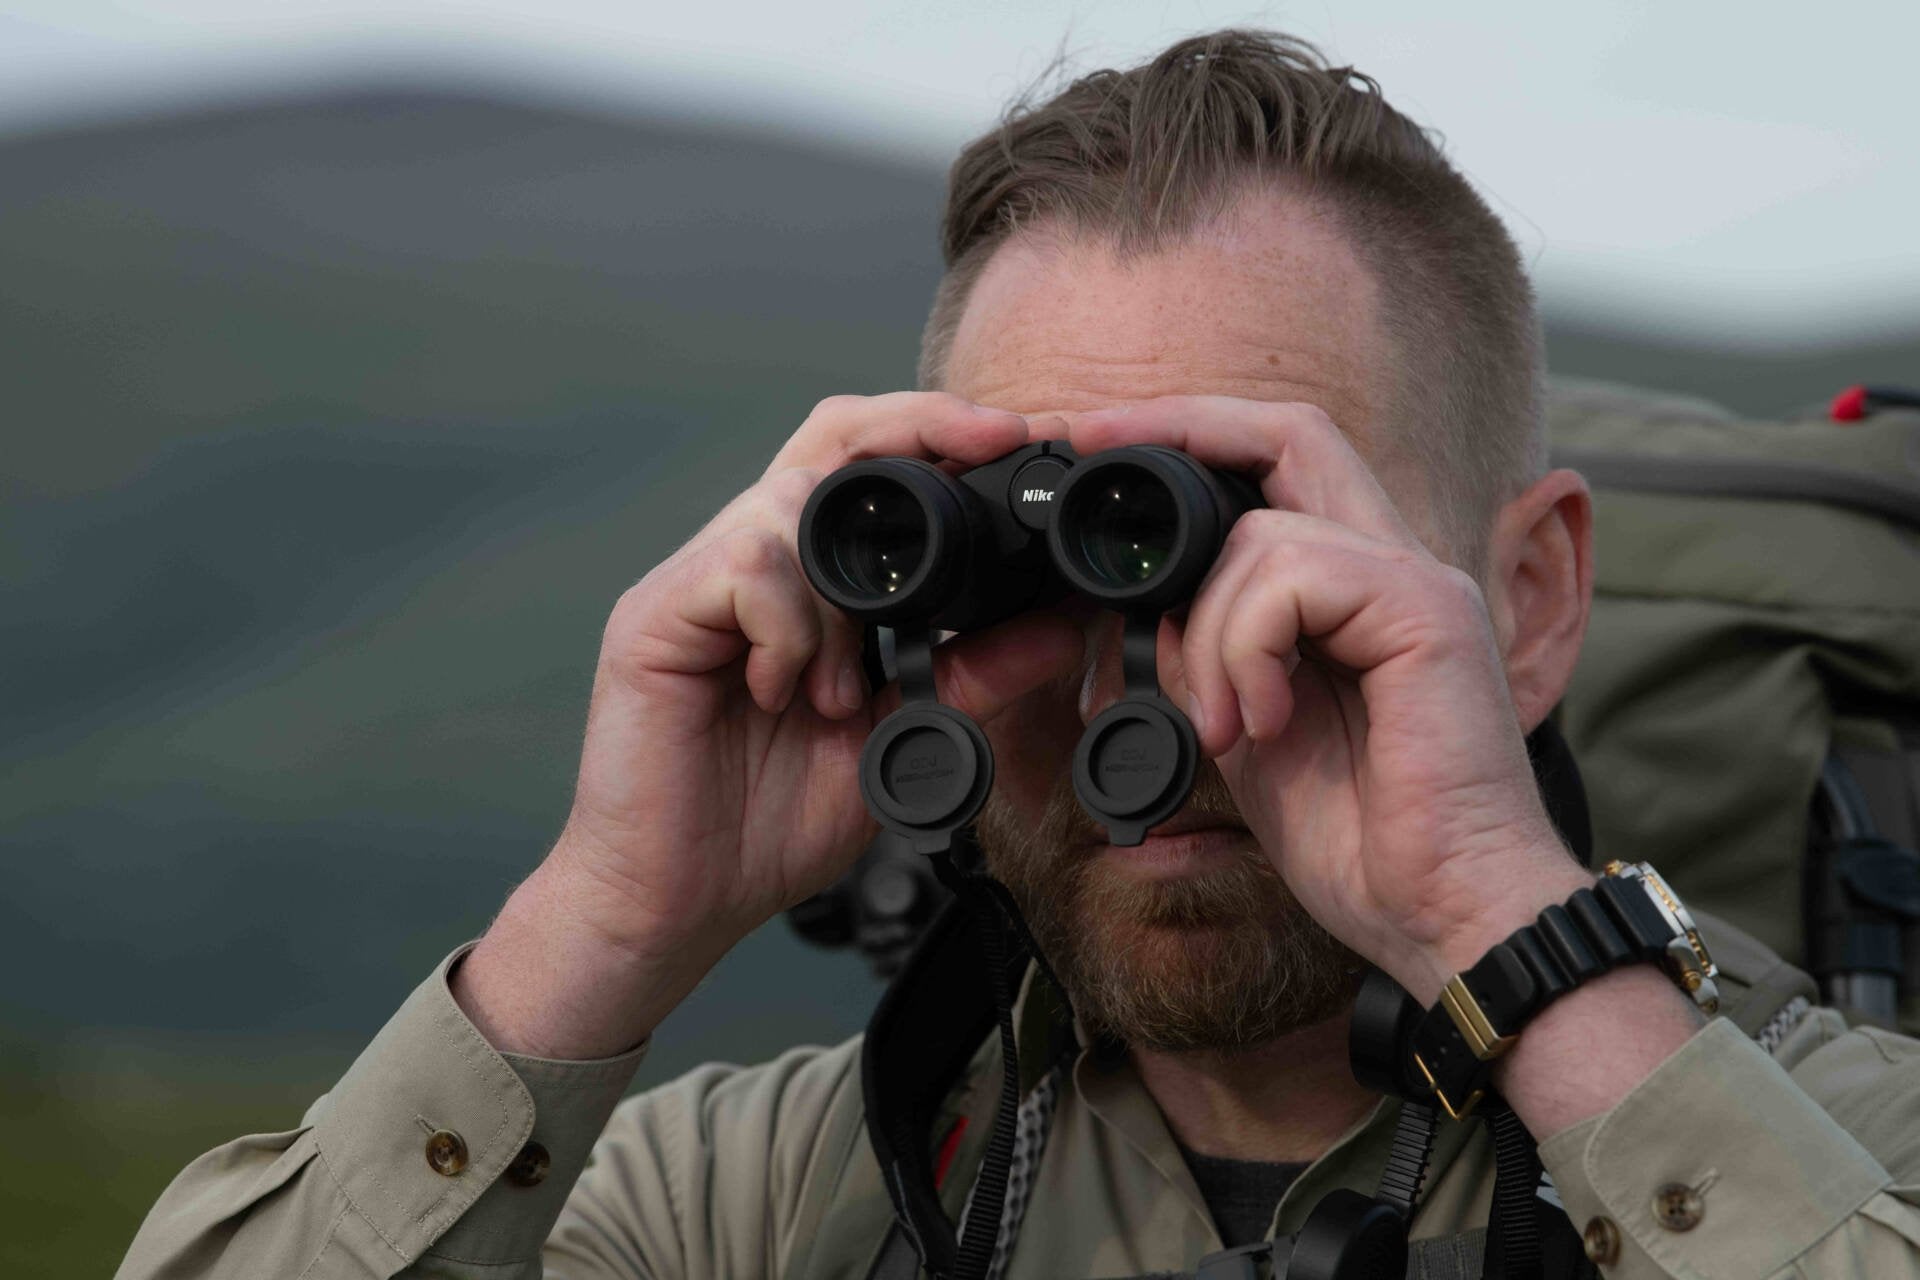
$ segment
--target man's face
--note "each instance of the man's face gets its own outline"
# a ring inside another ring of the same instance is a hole
[[[986,726],[998,762],[995,789],[979,829],[991,869],[1012,889],[1083,1019],[1099,1034],[1167,1050],[1236,1049],[1330,1017],[1347,1005],[1360,962],[1301,910],[1241,821],[1221,774],[1204,761],[1190,805],[1136,849],[1113,849],[1076,803],[1070,779],[1072,754],[1084,725],[1121,695],[1118,616],[1085,609],[1089,656],[1078,675],[1036,691]],[[1029,414],[1045,429],[1044,415],[1174,394],[1212,394],[1316,404],[1345,429],[1418,532],[1426,524],[1413,480],[1381,467],[1369,443],[1390,358],[1375,312],[1378,289],[1338,232],[1297,202],[1271,198],[1240,203],[1229,217],[1165,251],[1122,265],[1105,242],[1035,234],[1000,248],[977,281],[949,355],[946,388],[973,401]],[[1161,674],[1166,695],[1184,706],[1174,619],[1161,627]]]

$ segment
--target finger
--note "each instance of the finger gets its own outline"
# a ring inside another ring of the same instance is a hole
[[[862,627],[810,591],[821,620],[820,645],[803,677],[805,690],[812,706],[824,717],[835,720],[844,719],[860,711],[868,701],[869,693],[861,661]]]
[[[1178,396],[1074,414],[1069,435],[1071,446],[1083,454],[1130,444],[1158,444],[1182,450],[1209,466],[1253,476],[1270,506],[1321,516],[1401,546],[1420,546],[1392,500],[1343,432],[1317,406],[1301,403],[1276,403],[1221,396]]]
[[[1221,656],[1221,642],[1225,626],[1251,574],[1261,566],[1261,551],[1244,542],[1236,546],[1230,541],[1192,601],[1185,623],[1181,647],[1182,665],[1188,696],[1186,709],[1205,754],[1213,758],[1231,746],[1244,731],[1236,693]]]
[[[689,558],[677,585],[679,605],[671,611],[644,660],[652,669],[700,675],[724,666],[746,651],[745,679],[757,706],[776,714],[788,705],[802,670],[813,660],[821,645],[821,616],[784,540],[770,530],[745,526],[715,541],[700,554]]]
[[[1075,416],[1067,412],[1048,412],[1028,416],[1027,420],[1030,440],[1067,440]]]
[[[1383,545],[1364,534],[1322,518],[1291,511],[1265,509],[1248,512],[1234,526],[1210,572],[1197,591],[1188,611],[1182,650],[1189,691],[1195,705],[1188,708],[1207,754],[1215,756],[1231,748],[1245,727],[1236,693],[1222,660],[1221,646],[1228,620],[1247,605],[1242,598],[1256,574],[1273,571],[1268,552],[1282,543],[1330,547],[1369,556],[1408,554]],[[1279,652],[1289,675],[1299,659],[1297,648],[1283,648]]]
[[[797,550],[797,529],[803,505],[824,473],[816,469],[797,467],[774,472],[737,497],[687,543],[680,555],[691,557],[748,530],[775,537],[785,546],[797,572],[804,577]],[[860,628],[856,623],[809,588],[807,598],[816,615],[817,648],[807,665],[799,686],[811,706],[824,717],[838,720],[854,714],[866,703],[867,689],[859,661]]]
[[[1310,643],[1318,657],[1356,673],[1365,693],[1371,672],[1420,651],[1435,664],[1464,657],[1470,644],[1485,650],[1490,640],[1482,606],[1474,613],[1472,580],[1455,569],[1418,563],[1387,549],[1364,549],[1296,539],[1273,539],[1231,604],[1220,634],[1219,655],[1240,707],[1245,734],[1258,742],[1280,734],[1292,709],[1287,660],[1297,644]]]
[[[1073,670],[1084,654],[1084,634],[1072,618],[1053,610],[1023,614],[983,631],[966,634],[938,646],[934,652],[935,679],[940,701],[983,723],[1042,685]],[[891,685],[874,700],[876,717],[892,712],[900,703],[897,685]]]
[[[794,467],[833,469],[859,459],[888,456],[912,456],[929,460],[946,459],[979,465],[1012,451],[1027,442],[1026,420],[1019,414],[976,404],[944,392],[898,392],[874,396],[834,396],[820,402],[775,458],[768,472]]]
[[[803,675],[801,688],[814,709],[828,719],[844,719],[864,707],[868,692],[859,659],[861,626],[809,588],[806,594],[817,615],[818,646]],[[814,468],[795,468],[773,473],[740,497],[727,513],[727,520],[714,522],[733,526],[715,537],[743,529],[760,529],[780,540],[793,562],[794,572],[804,577],[797,545],[797,531],[801,510],[823,473]]]
[[[1271,547],[1246,578],[1246,588],[1239,593],[1216,637],[1216,660],[1232,691],[1245,737],[1257,742],[1277,736],[1291,716],[1293,705],[1290,678],[1282,656],[1292,651],[1300,636],[1298,599],[1291,584],[1281,580],[1273,562],[1286,554]]]

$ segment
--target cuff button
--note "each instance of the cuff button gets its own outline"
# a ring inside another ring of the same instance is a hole
[[[505,1172],[507,1179],[516,1186],[532,1187],[542,1183],[551,1168],[550,1154],[541,1143],[530,1141],[523,1147]]]
[[[1620,1248],[1620,1234],[1617,1226],[1609,1217],[1597,1216],[1587,1222],[1582,1234],[1584,1252],[1589,1261],[1597,1265],[1608,1265],[1618,1260]]]
[[[1652,1204],[1653,1215],[1660,1226],[1670,1231],[1681,1232],[1690,1230],[1699,1224],[1704,1214],[1703,1198],[1695,1188],[1684,1184],[1670,1183],[1659,1187],[1653,1195]]]
[[[436,1173],[449,1177],[459,1175],[467,1166],[469,1155],[467,1146],[461,1135],[452,1130],[440,1129],[432,1132],[425,1145],[425,1155],[428,1166]]]

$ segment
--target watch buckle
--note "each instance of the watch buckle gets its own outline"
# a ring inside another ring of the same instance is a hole
[[[1413,1061],[1446,1114],[1455,1121],[1463,1120],[1472,1113],[1484,1096],[1484,1089],[1474,1089],[1457,1108],[1448,1098],[1417,1051]]]

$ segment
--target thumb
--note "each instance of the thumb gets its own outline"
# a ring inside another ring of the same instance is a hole
[[[958,709],[979,722],[991,718],[1019,698],[1051,680],[1069,672],[1083,657],[1085,642],[1081,625],[1057,613],[1043,611],[1024,614],[985,630],[958,636],[934,648],[934,676],[941,703]],[[875,697],[874,711],[876,722],[901,704],[896,682]]]

